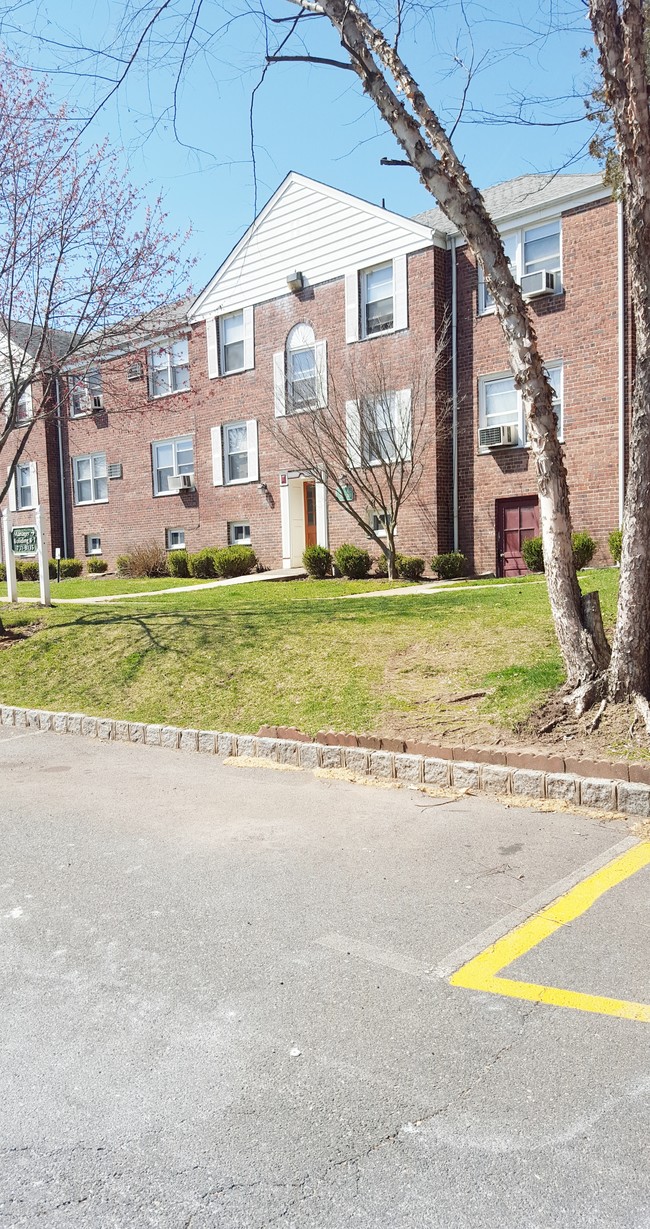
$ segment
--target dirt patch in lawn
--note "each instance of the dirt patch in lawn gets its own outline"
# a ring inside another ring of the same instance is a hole
[[[44,628],[44,623],[40,621],[35,623],[15,629],[10,627],[0,630],[0,651],[14,647],[26,640]]]
[[[633,705],[626,703],[608,706],[594,729],[593,724],[598,709],[593,709],[578,719],[565,703],[561,691],[552,695],[515,728],[516,739],[549,752],[556,750],[580,758],[640,761],[650,760],[650,741],[645,727]]]

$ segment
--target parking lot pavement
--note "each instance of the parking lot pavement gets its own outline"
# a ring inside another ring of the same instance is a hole
[[[449,984],[450,970],[464,966],[556,896],[564,902],[635,846],[624,827],[576,816],[506,808],[469,796],[450,803],[412,790],[384,790],[292,772],[236,767],[211,757],[0,729],[2,848],[1,954],[3,971],[0,1226],[70,1226],[184,1229],[464,1228],[650,1227],[648,1022]],[[647,966],[650,869],[640,865],[590,904],[562,925],[503,970],[503,977],[621,1001],[650,1002]]]

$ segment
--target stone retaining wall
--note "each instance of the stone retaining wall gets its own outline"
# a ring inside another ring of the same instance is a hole
[[[345,768],[358,775],[413,784],[428,784],[442,788],[470,789],[498,795],[510,794],[535,799],[552,799],[603,811],[619,812],[644,819],[650,817],[650,785],[601,775],[586,776],[574,771],[553,771],[555,756],[549,766],[528,767],[514,763],[488,762],[489,751],[481,751],[482,761],[472,759],[468,748],[464,760],[448,755],[429,755],[390,750],[379,739],[365,740],[380,743],[379,749],[361,745],[364,740],[353,735],[341,735],[338,743],[328,731],[327,742],[313,741],[296,730],[297,737],[286,738],[269,735],[240,735],[162,725],[129,722],[85,715],[5,706],[0,707],[1,722],[5,726],[95,738],[101,741],[143,744],[199,754],[254,757],[304,768]],[[500,759],[512,753],[497,753]]]

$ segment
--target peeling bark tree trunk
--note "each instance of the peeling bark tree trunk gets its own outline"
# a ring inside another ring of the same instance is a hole
[[[552,407],[552,395],[526,304],[504,254],[502,242],[481,195],[471,181],[434,111],[397,53],[363,11],[348,0],[293,0],[300,8],[326,15],[336,29],[364,88],[391,129],[423,183],[466,240],[482,266],[503,331],[516,384],[522,393],[537,478],[546,576],[553,619],[570,687],[576,688],[592,682],[608,664],[583,621],[580,591],[572,554],[568,485]],[[396,89],[387,84],[391,77]]]
[[[618,611],[608,682],[610,698],[617,699],[648,694],[650,683],[650,123],[646,52],[646,21],[644,0],[590,0],[590,17],[599,56],[607,103],[611,110],[623,179],[627,236],[627,252],[636,330],[636,351],[629,463],[624,517]]]

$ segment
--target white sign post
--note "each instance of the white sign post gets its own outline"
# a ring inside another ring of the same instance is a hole
[[[8,593],[8,600],[12,603],[17,603],[18,599],[15,559],[11,541],[11,513],[6,509],[2,511],[2,523],[3,545],[5,561]]]
[[[39,583],[41,604],[45,606],[51,606],[49,568],[49,554],[45,529],[42,520],[40,504],[36,510],[37,555],[39,567]]]

